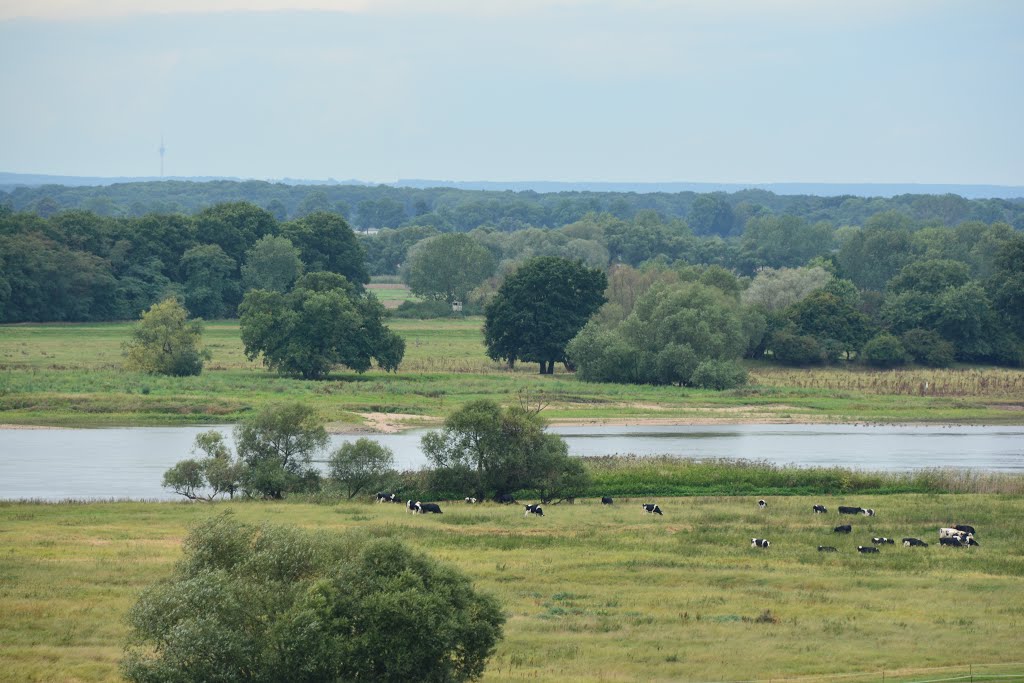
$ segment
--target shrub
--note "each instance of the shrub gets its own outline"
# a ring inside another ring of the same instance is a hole
[[[130,339],[122,344],[128,369],[154,374],[177,376],[200,375],[204,362],[210,357],[209,352],[200,348],[203,326],[200,320],[188,321],[188,311],[175,299],[169,298],[151,306],[132,330]]]
[[[861,358],[863,362],[874,367],[889,368],[905,364],[907,360],[907,353],[899,339],[888,333],[882,333],[868,341],[861,352]]]
[[[451,305],[444,301],[434,300],[421,301],[417,302],[407,300],[402,302],[397,309],[391,310],[391,315],[396,318],[430,319],[450,317],[453,316]]]
[[[949,367],[953,364],[955,356],[953,345],[933,330],[915,328],[904,333],[900,339],[905,349],[914,362],[931,367]]]
[[[772,335],[770,346],[774,359],[786,365],[799,366],[824,364],[827,358],[826,353],[819,342],[813,337],[805,335],[799,335],[786,331],[779,331]]]
[[[748,377],[747,371],[738,362],[709,359],[701,362],[691,376],[689,384],[695,387],[707,389],[721,390],[735,388],[746,384]]]
[[[365,534],[331,535],[278,526],[242,524],[227,514],[197,524],[184,541],[184,555],[169,579],[146,589],[127,616],[132,638],[120,668],[130,682],[243,681],[247,682],[365,680],[467,681],[479,678],[501,635],[504,618],[496,599],[477,593],[464,575],[390,539],[374,539]],[[428,638],[423,631],[423,624],[430,624]]]

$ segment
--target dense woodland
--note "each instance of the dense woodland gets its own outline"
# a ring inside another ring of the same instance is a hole
[[[695,235],[735,236],[742,233],[750,217],[767,214],[796,216],[812,223],[825,220],[835,226],[864,225],[873,215],[894,210],[920,226],[953,226],[967,221],[1004,222],[1024,230],[1024,198],[968,200],[957,195],[906,194],[890,198],[851,196],[778,195],[765,190],[750,189],[732,193],[660,192],[553,192],[549,193],[356,185],[297,185],[256,181],[227,181],[192,182],[171,180],[92,186],[43,185],[34,187],[0,186],[0,203],[17,212],[26,211],[48,217],[60,211],[82,209],[107,217],[140,217],[150,214],[195,214],[216,204],[245,201],[267,209],[279,221],[293,220],[321,210],[342,215],[357,230],[425,225],[446,232],[463,232],[487,225],[505,233],[529,227],[556,228],[578,221],[589,213],[606,213],[618,219],[631,220],[641,211],[654,211],[665,220],[684,219]]]
[[[418,293],[446,304],[455,297],[467,299],[470,311],[482,312],[508,274],[532,256],[558,256],[609,273],[608,303],[591,322],[591,347],[603,349],[616,340],[625,356],[640,356],[638,329],[655,340],[666,300],[689,302],[691,316],[706,317],[693,302],[736,308],[719,325],[736,333],[723,356],[769,357],[798,365],[856,357],[877,337],[878,366],[910,360],[935,366],[964,361],[1019,365],[1024,334],[1024,200],[967,200],[953,195],[883,198],[779,196],[764,191],[700,194],[561,193],[550,194],[355,186],[292,186],[253,182],[163,182],[90,187],[17,188],[0,199],[0,322],[134,320],[147,307],[171,295],[181,299],[193,315],[208,318],[235,317],[246,290],[287,291],[303,272],[341,273],[360,290],[372,275],[402,275]],[[457,268],[463,279],[472,269],[475,281],[433,284],[421,276],[443,270],[427,261],[429,246],[452,261],[454,244],[440,248],[439,236],[454,233],[467,242],[457,251],[486,269]],[[632,381],[657,381],[661,374],[656,357],[633,373]],[[605,358],[600,362],[618,367],[621,359]],[[357,235],[349,226],[374,230]]]

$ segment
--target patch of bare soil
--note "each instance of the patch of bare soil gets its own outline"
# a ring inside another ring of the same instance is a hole
[[[11,424],[0,424],[0,429],[19,430],[38,430],[59,429],[62,427],[50,426],[31,425]]]
[[[364,420],[364,424],[340,423],[332,423],[326,426],[329,433],[394,433],[415,428],[439,424],[441,420],[420,415],[393,413],[357,413]]]

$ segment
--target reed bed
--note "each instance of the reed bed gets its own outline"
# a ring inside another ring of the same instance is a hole
[[[635,496],[644,495],[684,496],[693,495],[835,495],[853,493],[887,494],[902,493],[974,493],[1024,495],[1024,475],[949,468],[929,468],[907,472],[872,472],[833,467],[801,467],[758,461],[716,459],[696,460],[665,455],[653,457],[625,454],[582,458],[594,481],[588,496],[611,495]]]

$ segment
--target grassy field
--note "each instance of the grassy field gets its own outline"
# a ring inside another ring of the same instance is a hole
[[[728,681],[864,673],[863,680],[918,680],[950,675],[923,675],[923,668],[972,665],[975,672],[1024,673],[1024,667],[984,667],[1024,659],[1024,497],[965,494],[769,498],[765,512],[749,496],[618,500],[609,508],[592,499],[548,508],[546,517],[525,519],[520,508],[450,503],[442,516],[410,517],[398,505],[274,503],[171,504],[115,503],[45,505],[0,502],[0,681],[115,681],[125,633],[124,614],[143,587],[168,574],[190,522],[229,508],[245,521],[266,521],[339,531],[359,527],[402,540],[468,573],[477,587],[498,597],[509,617],[505,635],[484,679],[490,681]],[[961,522],[976,525],[981,548],[883,546],[879,555],[867,556],[854,551],[875,536],[915,536],[933,543],[938,526]],[[875,508],[876,518],[843,518],[855,526],[849,537],[832,534],[838,502]],[[665,517],[642,514],[639,502],[659,502]],[[771,549],[750,549],[750,537],[768,537]],[[811,503],[825,503],[833,511],[824,516],[811,514]],[[839,553],[817,553],[818,544],[837,546]]]
[[[920,422],[1018,424],[1024,421],[1024,371],[999,369],[913,370],[879,372],[842,368],[793,371],[764,364],[751,364],[751,385],[738,391],[717,392],[665,387],[581,383],[560,368],[554,376],[538,376],[534,364],[522,364],[513,372],[487,358],[483,348],[480,317],[436,320],[392,320],[389,325],[407,340],[406,357],[399,373],[334,373],[328,381],[310,382],[276,376],[244,356],[236,320],[207,323],[204,340],[213,357],[201,377],[165,379],[121,370],[121,345],[131,326],[125,323],[95,324],[32,324],[0,326],[0,423],[85,426],[231,422],[268,403],[294,399],[312,403],[337,428],[365,424],[369,414],[383,414],[407,425],[434,423],[465,402],[479,397],[513,403],[524,392],[548,405],[543,414],[550,420],[604,421],[733,422]]]

